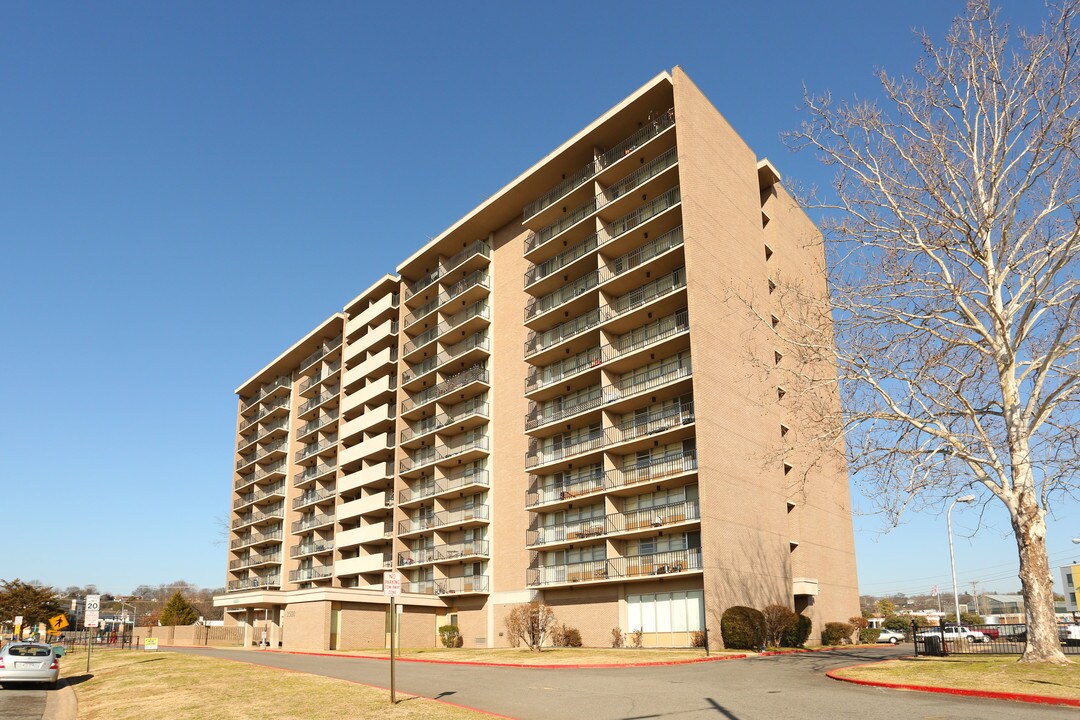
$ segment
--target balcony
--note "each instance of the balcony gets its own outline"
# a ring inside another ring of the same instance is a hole
[[[683,229],[681,225],[672,230],[614,259],[604,268],[599,271],[599,279],[601,283],[606,283],[654,260],[662,257],[670,251],[683,245]],[[607,287],[604,289],[610,292],[611,288]]]
[[[333,541],[316,541],[314,542],[308,542],[295,545],[290,548],[290,557],[293,558],[323,554],[329,553],[333,551],[334,545]]]
[[[591,197],[582,204],[563,214],[555,221],[535,232],[530,232],[525,241],[525,253],[527,254],[546,244],[595,213],[598,208],[596,197]]]
[[[648,580],[660,576],[699,573],[702,569],[700,548],[592,561],[579,563],[528,569],[527,586],[540,587],[604,581]]]
[[[393,539],[393,520],[385,521],[345,530],[341,530],[335,533],[335,541],[338,548],[343,549],[368,544],[385,544]]]
[[[562,461],[583,454],[602,450],[605,446],[607,441],[603,429],[598,428],[576,433],[568,438],[561,439],[558,444],[548,441],[541,443],[534,438],[530,444],[530,448],[526,456],[525,468],[532,468]]]
[[[401,460],[399,464],[399,472],[403,473],[416,471],[428,465],[445,461],[449,459],[459,458],[464,462],[487,454],[489,447],[489,438],[485,436],[466,438],[460,440],[425,448]]]
[[[656,366],[640,371],[635,371],[624,375],[610,386],[604,388],[604,404],[609,407],[616,407],[623,401],[642,393],[689,378],[692,374],[692,364],[687,352],[685,357],[675,356],[666,359]]]
[[[394,474],[392,461],[386,461],[363,467],[353,472],[346,472],[336,481],[341,493],[359,488],[374,485],[383,486],[392,480]]]
[[[466,354],[473,350],[490,352],[490,343],[484,332],[478,332],[451,346],[439,354],[431,356],[409,367],[401,373],[401,384],[404,386],[433,371],[449,362]]]
[[[351,518],[367,515],[384,515],[393,510],[395,505],[393,492],[389,490],[367,495],[360,498],[343,503],[337,507],[336,512],[339,520],[344,521]]]
[[[345,372],[342,385],[343,389],[351,393],[366,380],[390,373],[395,373],[398,356],[398,350],[395,339],[394,345],[385,347],[372,353],[372,354],[356,364],[349,367]]]
[[[563,307],[568,303],[582,296],[598,287],[600,274],[596,271],[591,271],[571,283],[538,298],[531,298],[528,302],[525,309],[525,320],[527,324],[533,320],[549,312]]]
[[[362,440],[364,433],[378,433],[393,427],[396,414],[396,407],[392,404],[378,405],[365,409],[365,411],[340,425],[338,432],[339,438],[343,445],[350,446]]]
[[[489,541],[475,540],[466,542],[436,545],[430,548],[415,550],[407,550],[398,554],[398,565],[403,568],[415,565],[439,563],[457,563],[472,559],[489,557]]]
[[[291,377],[288,375],[282,375],[262,387],[253,397],[243,401],[241,412],[245,412],[252,408],[258,402],[272,394],[280,388],[291,386]]]
[[[597,409],[603,404],[603,395],[601,386],[597,384],[583,392],[579,391],[569,398],[560,397],[542,404],[530,402],[525,425],[526,432],[548,424],[561,421],[579,414]]]
[[[290,400],[288,395],[284,395],[275,398],[263,404],[256,413],[254,417],[245,424],[241,426],[240,432],[244,432],[252,427],[262,421],[272,412],[280,408],[287,408],[289,404]]]
[[[437,384],[402,401],[400,407],[400,414],[404,415],[415,409],[474,383],[489,384],[489,375],[485,364],[477,364],[468,369],[455,374]]]
[[[490,289],[490,279],[487,270],[477,270],[470,273],[460,280],[452,285],[446,290],[444,304],[465,295],[470,290],[474,288]],[[475,293],[472,297],[479,295],[479,293]],[[469,298],[465,298],[467,303]]]
[[[303,359],[300,363],[297,372],[302,372],[316,362],[342,345],[342,336],[338,335],[337,337],[323,342],[320,347]]]
[[[340,413],[338,408],[331,408],[319,417],[309,421],[299,428],[296,437],[297,441],[301,441],[311,435],[311,434],[328,426],[339,418]]]
[[[462,529],[487,524],[489,514],[487,505],[478,505],[470,508],[442,511],[429,516],[401,521],[398,526],[398,536],[436,530]]]
[[[300,394],[304,393],[337,374],[341,367],[340,359],[329,364],[315,375],[304,379],[300,384],[298,390]]]
[[[337,458],[338,464],[347,471],[353,469],[355,465],[367,459],[381,455],[385,456],[388,450],[392,450],[395,445],[393,432],[380,432],[340,451]]]
[[[489,586],[488,577],[484,575],[471,575],[458,577],[438,579],[434,581],[435,587],[434,593],[441,596],[448,595],[475,594],[485,594],[489,592]]]
[[[234,519],[231,526],[233,530],[250,525],[255,525],[263,523],[281,521],[284,517],[284,508],[278,508],[261,511],[254,511],[244,514],[239,517]]]
[[[243,590],[266,589],[279,589],[281,584],[280,575],[272,575],[272,576],[249,578],[242,580],[232,580],[227,583],[227,591],[230,592]]]
[[[601,348],[593,347],[567,358],[555,362],[547,366],[531,366],[526,379],[525,393],[529,394],[538,390],[555,385],[586,371],[598,368],[602,364]]]
[[[594,233],[553,257],[538,264],[531,264],[524,276],[524,286],[528,290],[544,279],[565,268],[570,266],[578,260],[595,251],[599,245],[599,236]]]
[[[365,309],[346,319],[345,332],[347,338],[351,341],[362,331],[368,330],[371,323],[383,318],[396,318],[397,314],[395,311],[399,304],[399,298],[397,293],[388,293],[371,302]]]
[[[624,318],[634,311],[671,295],[686,287],[686,279],[685,268],[680,267],[669,274],[660,277],[614,299],[611,304],[605,322],[620,318]],[[609,331],[621,333],[631,329],[627,324],[634,322],[626,318],[620,327],[608,327]],[[659,312],[671,312],[674,308],[659,308],[653,307],[649,309],[655,314]],[[685,304],[685,298],[672,298],[671,302],[679,304]]]
[[[474,257],[490,258],[490,247],[485,240],[476,240],[454,255],[442,262],[445,274],[461,266]]]
[[[603,244],[613,241],[657,216],[678,205],[681,201],[680,188],[676,186],[658,196],[644,205],[616,220],[605,225],[599,233],[599,242]]]
[[[332,448],[336,447],[338,440],[338,435],[335,433],[318,442],[306,445],[300,450],[295,453],[294,461],[298,462]]]
[[[279,550],[263,554],[253,554],[246,557],[230,561],[229,566],[229,571],[235,571],[259,566],[269,564],[280,564],[281,560],[281,553]]]
[[[422,277],[414,281],[406,283],[404,299],[407,301],[411,299],[435,282],[444,274],[443,267],[439,266]]]
[[[329,579],[332,575],[332,566],[316,566],[308,568],[302,568],[290,571],[289,578],[289,582],[305,582]]]
[[[244,495],[234,501],[233,508],[236,509],[271,498],[284,498],[285,490],[285,483],[280,482],[263,489],[258,489]]]
[[[315,513],[293,522],[291,525],[291,533],[299,533],[330,525],[334,523],[335,517],[333,513]]]
[[[257,468],[254,473],[243,475],[234,482],[234,489],[239,490],[264,479],[272,478],[278,476],[284,477],[286,464],[285,460],[281,459],[272,463]]]
[[[407,331],[415,324],[433,312],[450,299],[445,292],[441,292],[434,298],[423,305],[413,310],[404,317],[403,322],[403,327]]]
[[[283,532],[281,528],[263,533],[247,533],[231,541],[230,545],[230,549],[234,550],[250,546],[273,542],[277,542],[283,540]]]
[[[312,482],[321,478],[333,475],[337,469],[336,463],[321,463],[305,468],[294,476],[294,487],[299,487],[307,483]]]
[[[431,433],[439,431],[451,426],[462,428],[467,419],[474,418],[476,422],[466,423],[463,429],[470,429],[482,423],[483,419],[489,417],[490,407],[488,403],[480,401],[478,397],[470,399],[450,407],[446,412],[419,420],[411,424],[402,430],[399,437],[402,444],[415,440]]]
[[[400,490],[398,498],[400,505],[404,506],[449,493],[455,493],[467,489],[482,489],[490,486],[490,476],[488,470],[482,470],[450,477],[435,479],[430,479]]]
[[[372,403],[385,404],[393,401],[393,397],[397,388],[397,377],[395,373],[368,380],[365,385],[344,396],[341,402],[341,412],[353,417],[356,410]]]
[[[392,555],[380,553],[338,560],[335,564],[336,573],[339,577],[343,576],[370,573],[379,573],[393,568]]]
[[[557,485],[534,475],[531,479],[530,486],[526,494],[526,508],[531,509],[542,506],[563,505],[591,495],[645,483],[662,483],[697,471],[696,451],[690,450],[659,457],[604,472],[599,464],[591,472],[583,473],[570,480]]]
[[[336,387],[326,389],[313,398],[307,401],[300,406],[298,410],[298,415],[303,415],[333,399],[337,398],[340,393],[340,387]]]
[[[637,190],[654,178],[658,177],[678,163],[678,156],[676,147],[671,147],[655,158],[620,180],[607,187],[597,198],[598,208],[602,208],[622,197]]]
[[[294,510],[298,510],[307,506],[331,501],[335,498],[336,494],[333,484],[323,489],[315,489],[307,490],[298,497],[294,498],[292,506]]]
[[[596,174],[645,144],[675,124],[674,110],[670,109],[654,118],[630,136],[568,176],[557,185],[524,207],[523,213],[525,220],[532,218],[590,180]]]
[[[591,519],[567,524],[543,526],[534,521],[526,533],[526,545],[532,547],[549,547],[561,544],[581,542],[590,539],[598,539],[615,535],[628,536],[642,536],[655,534],[660,529],[701,520],[698,500],[692,500],[668,504],[651,508],[623,513],[614,513]]]
[[[535,356],[543,351],[551,349],[570,339],[596,328],[607,318],[607,313],[596,309],[560,324],[551,329],[541,333],[530,331],[525,344],[525,357],[529,358]]]

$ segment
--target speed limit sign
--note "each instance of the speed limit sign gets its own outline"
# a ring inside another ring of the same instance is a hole
[[[87,595],[86,599],[84,619],[84,627],[90,628],[94,628],[98,627],[99,621],[100,599],[100,595],[95,594],[93,595]]]

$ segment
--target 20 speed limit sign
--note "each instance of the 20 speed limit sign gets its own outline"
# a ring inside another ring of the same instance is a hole
[[[100,599],[100,595],[87,595],[86,599],[84,621],[84,627],[90,628],[94,628],[98,627],[99,621]]]

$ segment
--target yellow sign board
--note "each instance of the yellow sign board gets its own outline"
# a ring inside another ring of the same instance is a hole
[[[54,632],[58,632],[68,626],[69,622],[64,614],[60,614],[49,619],[48,623],[50,627]]]
[[[144,650],[158,650],[158,638],[149,637],[144,639]]]

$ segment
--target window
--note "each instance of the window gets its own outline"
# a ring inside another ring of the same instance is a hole
[[[692,591],[633,595],[627,595],[627,612],[628,632],[641,631],[648,634],[656,634],[650,639],[652,645],[669,646],[690,646],[692,639],[689,633],[701,631],[704,626],[704,606],[702,589]]]

